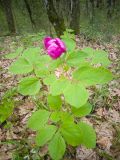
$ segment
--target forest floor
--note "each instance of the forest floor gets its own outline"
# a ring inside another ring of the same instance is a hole
[[[76,148],[68,147],[67,151],[63,159],[66,160],[120,160],[120,100],[119,102],[120,94],[119,81],[118,79],[120,71],[119,61],[120,59],[120,37],[113,37],[112,43],[101,43],[97,41],[93,40],[87,40],[82,37],[76,37],[77,47],[80,48],[87,47],[91,47],[106,50],[109,54],[109,58],[111,59],[112,63],[110,67],[111,71],[115,74],[117,78],[115,79],[107,85],[102,86],[104,87],[97,86],[96,90],[91,90],[91,97],[90,101],[92,102],[94,108],[92,113],[88,116],[82,119],[91,124],[95,128],[97,135],[97,147],[94,149],[87,149],[81,146]],[[30,130],[26,129],[26,123],[28,119],[32,113],[35,109],[35,105],[31,98],[21,96],[21,95],[14,96],[15,102],[15,106],[13,114],[11,115],[9,119],[0,125],[0,141],[1,139],[0,146],[0,160],[23,160],[23,159],[27,160],[31,159],[32,160],[43,159],[48,160],[50,159],[47,153],[47,148],[46,146],[40,149],[36,148],[35,144],[33,139],[36,134]],[[13,87],[17,85],[17,77],[10,74],[8,71],[9,66],[13,60],[5,59],[3,55],[10,52],[14,50],[15,46],[25,45],[30,42],[24,41],[24,43],[18,38],[20,37],[15,38],[15,37],[0,38],[0,82],[0,92],[1,98],[5,92]],[[37,42],[32,42],[32,45],[38,46],[40,42],[36,41]]]

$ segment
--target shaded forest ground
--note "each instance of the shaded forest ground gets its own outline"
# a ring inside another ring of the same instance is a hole
[[[119,99],[120,95],[119,82],[118,77],[119,79],[120,68],[119,63],[120,57],[120,37],[118,36],[114,37],[110,43],[101,43],[98,41],[86,39],[82,37],[76,37],[77,48],[82,48],[87,46],[101,49],[105,50],[109,52],[109,56],[112,62],[110,68],[112,72],[117,76],[109,85],[104,85],[103,87],[99,86],[95,88],[91,88],[91,96],[90,100],[93,105],[93,112],[88,116],[82,119],[92,125],[93,125],[97,133],[97,145],[96,149],[92,150],[92,149],[88,150],[81,146],[77,147],[77,149],[69,147],[68,148],[64,158],[64,160],[120,160],[120,104]],[[20,95],[14,95],[15,105],[14,112],[7,121],[1,125],[0,132],[0,137],[1,141],[0,146],[0,160],[8,160],[12,159],[14,160],[31,159],[35,160],[40,159],[50,159],[47,153],[47,148],[46,146],[40,149],[35,146],[34,140],[35,133],[30,130],[26,129],[26,123],[28,119],[32,113],[36,108],[35,102],[32,98],[24,97]],[[0,88],[0,92],[1,98],[7,90],[15,86],[19,77],[13,76],[8,72],[8,68],[12,61],[13,60],[4,59],[4,55],[8,53],[12,52],[19,46],[29,47],[30,45],[37,46],[41,45],[41,39],[35,37],[38,36],[32,36],[32,38],[28,37],[22,37],[18,36],[16,37],[11,37],[1,38],[0,45]]]

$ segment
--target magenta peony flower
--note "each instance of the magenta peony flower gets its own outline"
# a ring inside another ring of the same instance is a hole
[[[58,38],[54,38],[54,39],[50,37],[46,37],[44,40],[44,44],[45,48],[46,49],[48,54],[52,59],[56,59],[60,57],[65,51],[66,53],[66,47],[63,41],[62,41]]]

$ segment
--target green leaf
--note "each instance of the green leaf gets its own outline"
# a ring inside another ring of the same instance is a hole
[[[96,50],[94,55],[92,59],[92,64],[99,64],[99,63],[106,67],[110,65],[111,62],[110,61],[108,58],[108,53],[102,50]]]
[[[46,78],[43,79],[44,84],[47,85],[51,85],[53,83],[55,83],[53,82],[57,80],[57,79],[55,75],[53,74],[48,75]]]
[[[51,58],[47,55],[41,55],[39,58],[40,63],[43,64],[47,64],[52,61]]]
[[[59,110],[61,108],[62,102],[61,97],[60,96],[56,96],[48,95],[48,99],[47,100],[49,105],[51,109],[55,110]]]
[[[73,123],[74,122],[74,118],[73,117],[70,113],[62,111],[60,113],[59,111],[60,118],[63,124],[65,121],[65,123],[69,122]]]
[[[87,102],[89,95],[87,91],[84,86],[80,83],[70,83],[64,91],[64,95],[66,102],[67,102],[71,105],[77,108],[81,107],[83,105]]]
[[[72,107],[72,111],[75,116],[78,117],[83,117],[87,115],[91,112],[92,108],[92,105],[90,103],[86,103],[86,104],[77,109],[78,108]]]
[[[68,55],[67,60],[67,64],[71,66],[79,66],[82,62],[82,64],[85,63],[86,63],[87,54],[83,53],[85,52],[79,51],[75,51],[73,52],[72,52]]]
[[[20,81],[20,82],[18,86],[18,92],[22,94],[23,95],[34,95],[38,93],[40,89],[41,85],[39,79],[35,77],[26,77],[24,78]]]
[[[50,117],[51,121],[56,122],[60,121],[60,119],[62,123],[66,123],[69,122],[73,123],[74,121],[73,115],[70,114],[70,113],[62,111],[54,111],[56,112],[52,112]]]
[[[50,120],[56,123],[57,122],[60,120],[60,112],[56,111],[54,112],[52,112],[50,118]]]
[[[95,50],[91,48],[83,48],[85,49],[81,50],[89,56],[87,57],[91,59],[91,63],[94,64],[101,64],[106,67],[109,66],[110,62],[110,60],[108,58],[108,53],[102,50]]]
[[[90,148],[95,148],[96,144],[96,134],[94,129],[89,125],[83,122],[79,122],[81,123],[78,123],[78,128],[79,126],[80,131],[82,134],[82,142],[81,145],[82,143],[85,147]]]
[[[79,127],[74,123],[69,122],[67,123],[63,123],[60,129],[61,133],[62,134],[64,138],[67,143],[73,146],[77,146],[77,145],[81,144],[81,135],[82,137]]]
[[[64,78],[60,78],[62,79],[59,79],[53,82],[50,87],[50,93],[54,96],[62,94],[65,89],[69,83],[70,82],[66,79]]]
[[[61,40],[63,40],[66,46],[68,52],[73,51],[74,50],[76,46],[76,42],[72,39],[68,38],[64,38]]]
[[[88,66],[86,67],[82,67],[80,68],[74,72],[73,73],[73,78],[77,79],[78,80],[87,86],[89,86],[99,84],[104,84],[112,80],[113,78],[112,74],[109,70],[102,67],[95,68],[93,67]]]
[[[35,140],[37,145],[39,146],[43,146],[44,145],[50,140],[51,140],[51,139],[55,133],[57,129],[54,125],[49,125],[42,127],[38,132]]]
[[[91,58],[94,56],[94,52],[95,50],[93,48],[87,47],[81,50],[85,53]]]
[[[61,58],[60,58],[56,60],[51,60],[48,65],[49,70],[52,71],[53,71],[60,66],[63,62]]]
[[[73,39],[75,40],[75,37],[74,30],[70,29],[67,29],[63,32],[64,34],[60,36],[62,40],[63,39],[65,38],[68,39],[66,38]]]
[[[51,58],[47,55],[39,55],[38,59],[39,60],[35,61],[35,66],[34,64],[35,68],[38,67],[36,68],[41,69],[41,67],[44,68],[42,67],[50,68],[48,67],[50,62],[51,64],[52,62]],[[38,54],[38,53],[37,52],[37,54]]]
[[[44,78],[48,76],[49,72],[49,70],[45,68],[43,68],[39,70],[37,69],[36,68],[35,73],[37,77]]]
[[[8,89],[4,94],[2,97],[2,99],[8,99],[8,100],[12,98],[16,95],[17,95],[17,91],[16,87],[11,87],[13,88]]]
[[[26,59],[31,63],[34,64],[38,61],[39,61],[40,57],[40,48],[39,47],[35,48],[36,47],[32,47],[27,49],[23,52],[22,56]]]
[[[43,78],[49,75],[50,73],[50,71],[54,71],[62,62],[61,59],[58,59],[54,61],[55,60],[50,59],[50,57],[48,56],[41,56],[39,60],[39,62],[38,60],[34,66],[35,72],[36,75]]]
[[[14,103],[12,99],[7,99],[9,98],[2,100],[0,104],[0,121],[1,123],[8,119],[12,114],[13,112],[14,107]]]
[[[28,121],[28,127],[34,130],[38,130],[46,124],[49,118],[50,114],[51,113],[45,110],[39,110],[35,112],[34,112]]]
[[[23,50],[24,48],[23,47],[19,47],[19,49],[18,47],[14,53],[10,53],[6,55],[5,54],[5,58],[9,59],[13,59],[17,57]]]
[[[25,74],[31,72],[33,70],[33,66],[30,64],[32,63],[30,63],[25,59],[21,57],[17,60],[18,61],[13,62],[9,69],[11,73],[12,72],[14,74]]]
[[[34,66],[35,73],[37,77],[39,77],[43,78],[49,75],[49,70],[45,63],[42,62],[41,64],[41,60],[40,62],[36,63]]]
[[[61,133],[56,133],[56,134],[49,144],[48,148],[49,152],[50,155],[53,160],[60,160],[63,156],[65,152],[66,146],[65,142],[61,135],[59,134]]]

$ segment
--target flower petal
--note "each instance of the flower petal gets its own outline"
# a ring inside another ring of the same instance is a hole
[[[44,45],[46,49],[49,47],[49,41],[53,39],[51,37],[47,37],[45,38],[44,39]]]
[[[66,51],[66,47],[63,41],[62,42],[59,38],[55,38],[56,42],[56,44],[58,44],[62,49],[64,53]]]
[[[63,41],[62,41],[58,38],[56,38],[52,39],[51,37],[47,37],[44,39],[44,43],[45,47],[47,50],[48,55],[53,59],[56,59],[62,55],[62,53],[66,52],[66,47]]]

